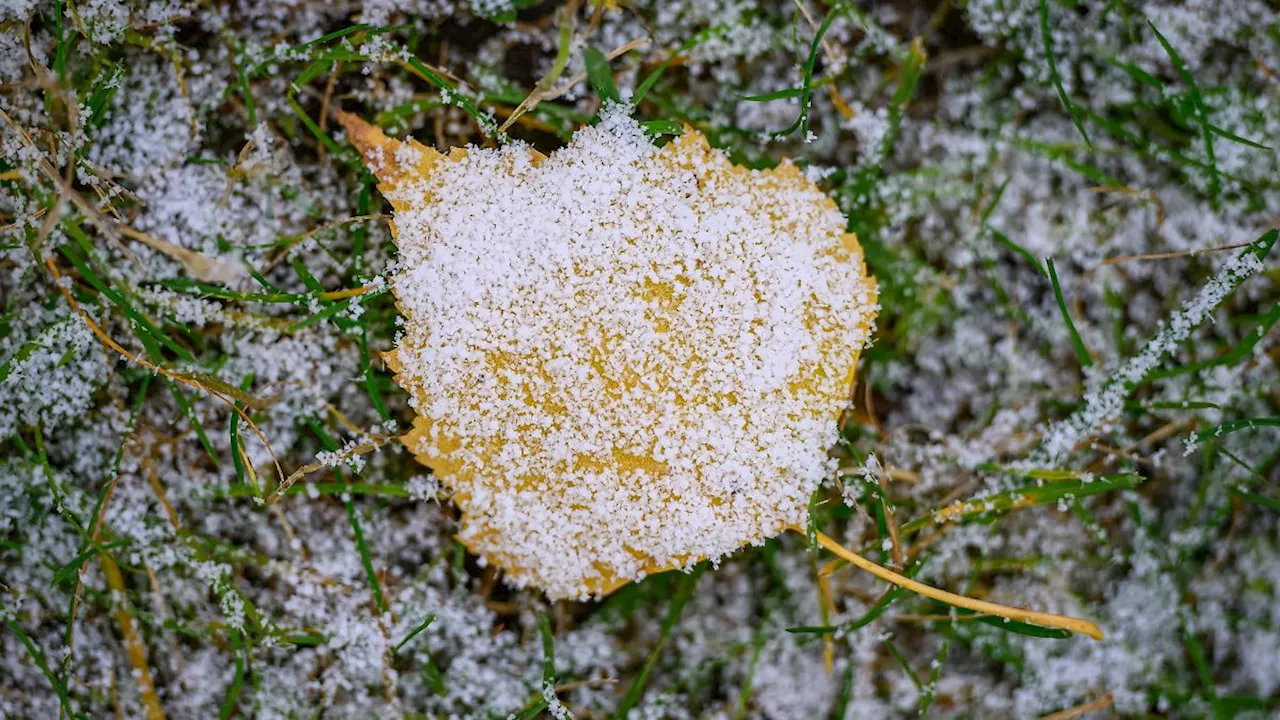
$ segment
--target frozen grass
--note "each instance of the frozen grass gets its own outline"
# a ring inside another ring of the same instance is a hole
[[[582,2],[566,10],[516,0],[235,3],[7,0],[0,7],[0,717],[539,717],[1028,717],[1075,709],[1138,717],[1269,717],[1280,711],[1280,346],[1280,278],[1273,249],[1280,206],[1280,20],[1270,4],[1117,0],[973,0],[963,3]],[[333,117],[340,108],[439,148],[522,139],[551,152],[614,97],[635,101],[637,118],[665,137],[693,125],[740,163],[764,168],[790,156],[841,203],[879,281],[882,310],[836,450],[842,471],[812,498],[811,529],[923,582],[981,599],[1089,618],[1104,628],[1105,641],[951,609],[858,572],[795,534],[743,550],[719,565],[652,577],[596,603],[548,602],[539,593],[511,590],[453,541],[457,515],[428,472],[390,442],[412,415],[380,358],[399,330],[387,283],[395,260],[382,199]]]

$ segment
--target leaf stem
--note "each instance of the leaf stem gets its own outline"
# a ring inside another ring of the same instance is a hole
[[[996,616],[1046,627],[1064,629],[1100,640],[1104,637],[1100,628],[1090,621],[1053,614],[1012,607],[966,597],[926,585],[877,564],[849,550],[822,532],[817,532],[817,540],[819,545],[847,562],[887,582],[940,602],[957,607]],[[800,528],[790,528],[802,534],[804,530]]]

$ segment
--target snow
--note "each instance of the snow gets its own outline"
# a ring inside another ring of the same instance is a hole
[[[116,609],[139,633],[166,717],[508,717],[547,698],[537,617],[551,618],[556,658],[555,700],[576,718],[611,717],[668,629],[632,718],[918,717],[920,681],[936,691],[929,716],[1036,717],[1111,696],[1115,715],[1202,718],[1253,701],[1275,711],[1280,603],[1280,515],[1254,501],[1276,498],[1276,430],[1265,426],[1207,437],[1184,456],[1184,439],[1241,418],[1276,417],[1280,333],[1261,324],[1278,300],[1274,250],[1261,267],[1229,248],[1255,239],[1280,216],[1280,154],[1229,139],[1227,133],[1274,148],[1280,131],[1275,3],[1206,0],[1046,2],[1050,45],[1065,89],[1080,109],[1094,148],[1077,133],[1051,83],[1037,0],[949,3],[790,0],[580,2],[570,72],[584,68],[582,50],[648,40],[609,63],[623,98],[668,59],[634,119],[689,121],[716,151],[646,136],[583,82],[498,135],[491,132],[549,69],[559,43],[555,12],[545,3],[463,0],[196,3],[189,0],[0,1],[0,717],[146,717]],[[782,522],[806,518],[811,487],[818,525],[876,560],[884,545],[872,483],[881,482],[899,528],[922,519],[920,532],[901,532],[923,582],[997,601],[1096,620],[1108,638],[1054,640],[918,619],[938,608],[912,595],[898,597],[875,622],[825,638],[786,628],[857,622],[884,595],[883,582],[845,567],[829,575],[830,601],[818,591],[827,556]],[[219,381],[258,399],[246,409],[287,473],[326,457],[314,426],[342,447],[407,430],[416,414],[493,444],[462,458],[486,471],[464,478],[430,470],[395,442],[354,458],[340,453],[270,506],[244,472],[267,493],[277,482],[272,454],[222,400],[121,360],[63,300],[68,289],[105,335],[139,357],[153,338],[134,318],[143,315],[167,343],[153,359],[168,372]],[[417,139],[419,158],[470,144],[429,182],[468,175],[442,208],[400,209],[398,250],[385,221],[389,208],[342,132],[335,110]],[[844,433],[835,440],[855,336],[831,327],[832,348],[812,353],[817,301],[863,284],[831,271],[824,249],[855,229],[874,273],[881,306]],[[1136,489],[1018,509],[988,521],[938,526],[932,513],[1071,474],[1066,483],[1137,472]],[[799,115],[799,96],[753,103],[742,98],[799,87],[816,23],[836,9],[813,72],[810,143],[799,135],[762,142]],[[910,42],[918,36],[929,57],[890,154],[871,177]],[[1038,258],[1053,257],[1076,325],[1096,364],[1081,369],[1054,297],[1034,265],[1000,238]],[[1214,134],[1219,198],[1186,82],[1146,24],[1149,19],[1186,60]],[[672,598],[690,575],[654,575],[679,549],[715,556],[676,618]],[[587,557],[649,575],[599,600],[577,602],[595,568]],[[192,289],[193,264],[124,233],[123,226],[235,270]],[[815,393],[799,394],[784,381],[818,354],[829,371]],[[407,393],[382,354],[399,346],[421,377],[419,395]],[[80,247],[119,300],[108,298],[59,249]],[[771,199],[758,185],[788,156],[797,175]],[[399,63],[412,55],[454,85],[453,92],[418,78]],[[1253,350],[1237,362],[1172,374],[1251,341]],[[770,307],[743,289],[768,277],[785,301]],[[681,477],[701,504],[651,496]],[[621,447],[652,464],[576,460]],[[507,481],[540,466],[565,469],[516,491]],[[674,357],[709,345],[700,379]],[[751,219],[785,201],[782,214],[808,231]],[[101,554],[116,560],[125,593],[107,586]],[[399,651],[391,652],[428,614],[438,619]],[[381,30],[312,42],[363,22]],[[1161,89],[1135,80],[1118,63],[1157,77]],[[633,534],[649,558],[618,555]],[[1188,649],[1193,638],[1205,657],[1207,684]],[[539,587],[556,581],[571,599],[551,600]],[[490,119],[481,127],[459,105],[464,98]],[[951,639],[936,684],[929,681],[944,639]],[[794,408],[811,419],[794,425],[777,414]],[[95,547],[86,538],[105,493]],[[321,294],[372,289],[334,304]],[[303,114],[339,148],[335,153],[303,122]]]

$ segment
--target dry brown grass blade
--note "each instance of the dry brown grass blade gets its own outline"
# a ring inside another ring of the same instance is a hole
[[[820,615],[823,625],[829,625],[831,617],[837,613],[830,585],[831,574],[842,564],[837,560],[831,560],[820,570],[816,574],[816,581],[818,586],[820,601]],[[834,639],[831,633],[822,634],[824,667],[829,676],[834,674]]]
[[[194,388],[217,398],[229,406],[240,417],[259,439],[272,457],[278,476],[283,480],[284,476],[279,459],[266,436],[248,414],[229,397],[207,386],[193,377],[166,369],[134,354],[115,341],[84,311],[69,290],[61,281],[62,276],[52,258],[46,258],[46,266],[53,277],[53,284],[64,297],[73,310],[86,324],[99,340],[110,349],[126,359],[175,381]]]
[[[312,237],[325,231],[351,223],[368,220],[390,220],[392,215],[382,214],[367,214],[344,218],[326,223],[310,230],[290,242],[287,246],[283,247],[272,257],[266,263],[263,269],[264,272],[275,267],[288,256],[290,248],[304,242]],[[334,113],[341,120],[344,116],[353,117],[339,110]]]
[[[555,99],[566,93],[574,86],[587,78],[587,73],[579,72],[563,83],[549,91],[540,100],[547,101]],[[638,38],[627,42],[606,54],[607,60],[613,60],[634,49],[645,46],[650,42],[647,38]]]
[[[984,497],[975,499],[967,500],[948,505],[932,513],[934,524],[941,526],[958,517],[983,511],[987,501]],[[1036,503],[1032,497],[1021,497],[1012,501],[1009,507],[1010,511],[1032,506]]]
[[[1133,261],[1147,261],[1188,257],[1195,257],[1200,255],[1233,250],[1249,246],[1251,242],[1246,242],[1202,249],[1121,256],[1108,258],[1093,269]]]
[[[318,123],[321,130],[326,130],[328,126],[328,118],[330,115],[330,110],[337,79],[342,70],[342,63],[335,61],[327,79],[325,89],[322,97]],[[317,150],[323,155],[326,149],[322,143]]]
[[[364,295],[379,290],[381,287],[374,285],[325,292],[318,295],[319,299],[329,301],[349,298]]]
[[[846,119],[852,119],[856,113],[844,100],[834,82],[827,86],[829,97],[839,113]],[[840,58],[829,38],[824,36],[820,42],[829,63],[836,65],[840,62]],[[817,32],[819,26],[812,15],[804,4],[802,0],[794,0],[795,4],[813,31]]]
[[[240,266],[228,264],[138,230],[126,225],[118,225],[121,234],[144,244],[168,256],[181,264],[191,276],[203,282],[232,285],[247,275],[246,271]]]
[[[264,501],[269,505],[273,504],[299,480],[307,475],[333,466],[333,463],[313,462],[300,467],[283,480],[277,488]],[[338,462],[372,452],[389,442],[393,438],[377,435],[368,440],[341,451],[337,457]]]
[[[238,153],[235,164],[228,173],[222,194],[217,204],[218,208],[226,208],[233,189],[237,180],[253,177],[256,173],[245,166],[251,156],[256,143],[251,137],[245,144]]]
[[[162,506],[171,525],[175,532],[180,532],[182,527],[181,520],[169,499],[166,491],[155,469],[154,464],[149,457],[144,457],[142,463],[149,484]]]
[[[883,507],[886,525],[888,530],[891,543],[891,558],[894,566],[898,568],[905,568],[903,553],[898,525],[892,508],[885,502]],[[888,498],[888,474],[881,465],[877,474],[883,498]]]
[[[146,648],[137,630],[135,620],[123,603],[123,597],[126,589],[122,573],[116,563],[105,553],[100,553],[99,557],[107,584],[117,598],[118,603],[114,613],[118,625],[125,643],[126,652],[133,670],[133,676],[137,684],[147,720],[165,720],[166,716],[157,694],[146,656]]]
[[[77,574],[77,582],[75,587],[69,612],[69,616],[67,640],[67,652],[63,661],[64,668],[69,667],[73,656],[75,644],[75,622],[83,593],[85,575],[89,566],[87,562],[79,567]],[[119,478],[118,473],[112,477],[103,491],[101,503],[94,524],[90,530],[90,540],[94,543],[98,542],[106,513]],[[136,425],[126,440],[126,446],[132,435],[137,430]],[[105,551],[99,553],[107,560]]]
[[[1071,720],[1095,712],[1103,710],[1111,706],[1113,702],[1113,697],[1111,693],[1106,693],[1101,697],[1091,702],[1064,710],[1039,717],[1039,720]]]
[[[298,237],[297,242],[302,242],[322,232],[351,223],[368,220],[389,220],[393,217],[388,214],[380,214],[371,214],[359,215],[332,221],[313,229]]]
[[[1093,192],[1119,194],[1146,200],[1155,205],[1157,212],[1156,228],[1159,229],[1164,224],[1166,216],[1164,204],[1156,193],[1151,190],[1136,189],[1127,187],[1107,186],[1095,186],[1088,189]]]
[[[151,590],[152,602],[158,616],[165,627],[170,629],[168,634],[170,639],[173,664],[180,674],[185,670],[186,664],[180,640],[177,631],[173,629],[174,614],[164,594],[162,585],[158,576],[150,564],[144,563],[144,567]]]
[[[560,43],[557,54],[548,73],[537,82],[533,90],[516,108],[499,129],[499,133],[505,133],[507,129],[526,113],[532,111],[546,97],[568,64],[573,38],[577,10],[582,0],[570,0],[567,4],[558,9],[555,16],[559,30]]]
[[[69,200],[85,217],[89,222],[131,259],[137,260],[124,244],[114,222],[105,217],[78,192],[59,174],[23,127],[16,123],[4,110],[0,109],[0,119],[5,121],[25,145],[37,155],[37,168],[49,181],[58,187],[60,196],[53,212],[48,214],[47,223],[61,218],[61,210],[64,201]]]
[[[259,398],[216,377],[202,373],[177,373],[201,384],[208,390],[224,395],[244,404],[248,408],[258,410],[269,408],[283,398],[283,393],[276,393],[265,398]]]

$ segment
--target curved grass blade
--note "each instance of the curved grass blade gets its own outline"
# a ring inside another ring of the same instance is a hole
[[[1054,53],[1049,24],[1048,9],[1048,0],[1040,0],[1040,27],[1043,46],[1050,74],[1051,81],[1071,121],[1091,150],[1093,145],[1079,118],[1079,114],[1065,89],[1057,65]]]
[[[1093,360],[1079,333],[1065,300],[1058,278],[1052,258],[1045,258],[1055,298],[1061,314],[1068,328],[1075,352],[1082,367],[1093,367]]]

